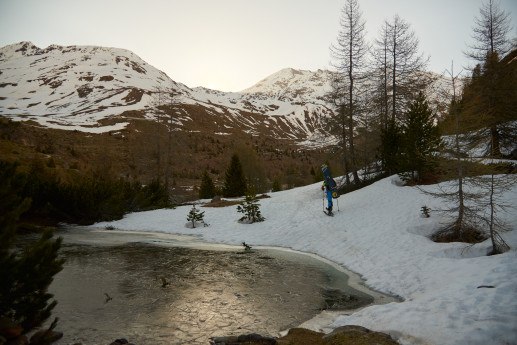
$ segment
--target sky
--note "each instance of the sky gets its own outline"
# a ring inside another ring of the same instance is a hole
[[[339,30],[339,16],[346,0],[141,0],[0,0],[0,47],[28,40],[42,49],[52,44],[65,45],[90,45],[122,48],[130,50],[155,67],[165,72],[171,79],[191,87],[203,86],[222,91],[240,91],[251,86],[270,75],[284,68],[308,70],[327,69],[331,66],[330,47],[336,40]],[[484,0],[358,0],[366,23],[367,39],[374,41],[383,22],[397,14],[409,23],[420,42],[419,51],[430,58],[429,70],[440,73],[450,68],[453,60],[456,71],[469,64],[463,53],[471,39],[474,21]],[[511,37],[517,37],[517,0],[499,0],[501,8],[510,13],[513,26]]]

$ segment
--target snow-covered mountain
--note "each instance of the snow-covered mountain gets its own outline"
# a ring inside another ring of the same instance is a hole
[[[286,69],[274,74],[250,88],[238,93],[227,93],[200,87],[192,89],[183,84],[173,81],[163,72],[148,64],[132,52],[123,49],[87,46],[50,46],[42,50],[29,42],[21,42],[0,48],[0,115],[17,120],[32,120],[43,126],[90,132],[104,132],[125,127],[130,117],[156,118],[156,105],[170,103],[169,93],[174,94],[173,100],[176,110],[176,125],[194,131],[198,125],[209,125],[214,133],[229,134],[235,131],[243,131],[247,133],[272,135],[277,138],[293,139],[299,142],[316,142],[324,133],[321,119],[333,111],[322,98],[329,86],[326,80],[328,72],[320,71],[314,72]]]
[[[331,77],[331,72],[327,70],[318,70],[315,72],[303,70],[296,70],[291,68],[287,68],[273,74],[257,83],[251,87],[243,90],[244,93],[260,95],[271,98],[294,100],[301,102],[313,102],[317,100],[324,102],[325,96],[331,89],[330,83]]]
[[[298,144],[308,146],[324,146],[328,144],[324,121],[333,111],[333,106],[324,99],[330,88],[331,71],[309,71],[287,68],[273,74],[254,85],[240,92],[229,93],[198,87],[193,89],[172,80],[163,72],[148,64],[132,52],[123,49],[88,46],[62,46],[52,45],[42,50],[29,42],[21,42],[0,48],[0,115],[17,120],[31,120],[43,126],[88,132],[105,132],[125,127],[134,118],[157,119],[157,105],[173,105],[176,112],[174,120],[179,129],[191,131],[207,131],[222,135],[241,133],[291,140]],[[445,88],[448,81],[442,77],[436,85]],[[431,102],[436,101],[438,93],[430,90]]]

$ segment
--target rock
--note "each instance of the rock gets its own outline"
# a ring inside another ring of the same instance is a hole
[[[238,341],[238,337],[236,336],[228,336],[226,337],[212,337],[210,343],[212,345],[226,345],[235,343]]]
[[[218,195],[214,196],[211,200],[211,202],[216,202],[221,200],[221,196]]]
[[[255,344],[272,345],[276,345],[277,343],[276,339],[264,337],[258,334],[249,334],[247,335],[242,335],[238,337],[238,341],[241,343],[250,344]]]
[[[294,328],[290,329],[287,335],[276,340],[279,345],[323,345],[323,339],[324,333],[316,332],[311,330],[300,328]]]
[[[391,338],[388,334],[372,331],[366,328],[359,326],[355,326],[345,326],[336,328],[330,333],[324,336],[323,337],[323,345],[337,345],[341,344],[354,345],[365,345],[369,344],[386,345],[398,345],[398,343]]]
[[[334,329],[334,331],[326,335],[323,333],[313,331],[301,328],[292,328],[287,335],[276,340],[279,345],[399,345],[389,335],[379,332],[375,332],[363,327],[357,326],[345,326]]]
[[[116,339],[115,341],[110,344],[111,345],[132,345],[128,340],[124,338],[119,338],[121,339]]]
[[[211,338],[210,345],[250,345],[254,344],[261,345],[276,345],[278,344],[275,339],[271,338],[264,337],[258,334],[250,334],[246,335],[235,336],[219,337],[215,337]]]

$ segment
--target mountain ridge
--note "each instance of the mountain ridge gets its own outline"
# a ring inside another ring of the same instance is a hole
[[[325,133],[322,120],[332,112],[329,106],[316,97],[306,96],[302,99],[291,94],[284,95],[249,91],[238,93],[230,93],[199,87],[192,89],[171,79],[163,72],[150,65],[129,50],[91,46],[62,46],[52,45],[42,50],[30,42],[21,42],[0,48],[0,79],[0,115],[19,121],[31,119],[43,126],[56,128],[85,131],[102,132],[120,129],[127,125],[124,113],[139,112],[143,118],[156,119],[156,107],[159,90],[174,92],[174,103],[180,106],[184,118],[193,120],[190,107],[203,107],[206,116],[224,117],[225,126],[260,133],[276,127],[270,134],[285,139],[295,139],[300,142],[311,141],[315,142]],[[180,116],[175,123],[180,127],[188,128]],[[225,127],[218,126],[217,131],[223,131]],[[315,89],[321,96],[323,91]]]
[[[212,133],[232,134],[238,131],[259,136],[267,136],[289,140],[306,147],[324,147],[334,142],[328,135],[324,120],[334,113],[334,107],[326,96],[331,89],[332,72],[327,70],[310,71],[285,68],[272,74],[240,92],[225,92],[201,87],[191,88],[174,80],[127,49],[92,46],[65,46],[51,45],[43,50],[30,42],[20,42],[0,48],[0,115],[18,121],[32,120],[41,126],[98,133],[120,130],[128,125],[130,119],[136,116],[149,120],[160,120],[159,106],[173,105],[176,111],[173,122],[177,130],[199,130],[196,124],[210,123]],[[447,83],[442,79],[440,83]]]

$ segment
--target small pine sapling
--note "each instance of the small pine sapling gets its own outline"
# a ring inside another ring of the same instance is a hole
[[[249,224],[256,222],[261,222],[265,220],[265,218],[261,216],[261,213],[259,209],[260,204],[258,202],[258,197],[257,197],[253,186],[251,186],[246,194],[244,201],[237,207],[237,211],[241,213],[246,214],[238,221]]]
[[[207,225],[204,221],[204,213],[206,212],[201,212],[201,211],[197,209],[195,205],[193,205],[193,206],[189,213],[186,220],[192,223],[192,228],[196,228],[196,223],[201,223],[205,225],[203,226],[207,226]]]

